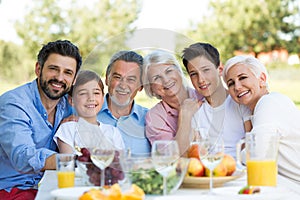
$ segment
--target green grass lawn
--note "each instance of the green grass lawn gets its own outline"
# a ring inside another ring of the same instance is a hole
[[[295,68],[297,69],[279,69],[270,71],[270,90],[275,92],[275,91],[286,95],[291,98],[299,109],[300,109],[300,68]]]
[[[300,80],[298,81],[286,80],[283,80],[279,81],[274,81],[270,83],[270,87],[271,91],[274,91],[279,92],[288,96],[292,99],[298,108],[300,109]]]
[[[18,86],[19,85],[13,84],[4,83],[4,81],[0,80],[1,84],[0,82],[0,95],[1,95],[5,92]]]

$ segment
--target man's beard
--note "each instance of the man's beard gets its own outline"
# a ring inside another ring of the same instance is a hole
[[[112,102],[118,106],[120,107],[124,107],[129,105],[130,103],[130,96],[124,103],[120,103],[118,99],[116,98],[114,94],[110,94],[109,96]]]
[[[67,93],[70,89],[71,88],[67,88],[66,84],[63,83],[58,81],[57,79],[51,79],[48,81],[42,79],[42,75],[41,73],[40,80],[40,86],[43,91],[46,95],[46,96],[52,100],[57,100],[59,99]],[[51,91],[48,86],[50,86],[48,85],[54,82],[54,83],[58,83],[62,84],[62,88],[64,88],[64,90],[63,91],[59,93],[58,91],[56,92],[57,91],[51,92]]]

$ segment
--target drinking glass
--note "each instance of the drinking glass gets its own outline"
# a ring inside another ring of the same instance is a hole
[[[59,188],[74,187],[75,179],[75,155],[73,154],[66,154],[58,153],[60,154],[56,154],[56,169],[57,173],[58,185]]]
[[[118,183],[120,184],[122,192],[123,191],[128,191],[131,187],[132,183],[130,177],[130,172],[134,167],[134,162],[136,159],[137,158],[132,158],[131,155],[129,148],[128,150],[120,151],[119,161],[120,161],[121,168],[124,174],[124,176],[123,180],[119,180]]]
[[[101,131],[101,130],[98,125],[91,124],[82,118],[79,118],[77,124],[76,123],[76,128],[73,137],[73,145],[75,153],[80,156],[81,154],[82,156],[81,148],[85,147],[92,147],[97,146],[101,144],[101,139],[105,137]]]
[[[277,167],[278,147],[279,145],[280,131],[276,128],[271,125],[262,125],[256,127],[251,130],[251,132],[247,132],[245,138],[238,143],[237,148],[237,163],[246,163],[247,179],[247,184],[251,186],[271,186],[275,187],[277,184],[277,175],[278,171]],[[243,145],[245,145],[245,150],[241,150]]]
[[[209,169],[210,173],[210,177],[209,192],[211,194],[213,194],[213,171],[219,164],[223,158],[224,156],[224,147],[223,140],[221,135],[220,135],[216,137],[209,136],[205,138],[201,138],[199,142],[199,154],[201,162],[203,163],[205,167]]]
[[[92,147],[94,148],[89,148],[91,155],[91,159],[94,164],[101,170],[100,185],[100,187],[103,187],[105,184],[105,168],[109,166],[112,162],[114,158],[115,151],[113,148],[109,149],[110,148]]]
[[[100,185],[102,188],[105,184],[105,168],[109,166],[112,162],[114,158],[115,153],[115,149],[113,144],[112,143],[102,132],[98,125],[94,125],[89,123],[81,118],[79,118],[76,129],[76,131],[74,139],[74,148],[78,151],[83,147],[84,147],[88,150],[90,154],[90,158],[94,165],[95,165],[99,168],[101,172],[100,179]],[[80,151],[79,154],[81,153]]]
[[[176,170],[177,163],[180,156],[179,149],[177,142],[173,140],[158,140],[153,143],[152,148],[151,155],[153,164],[154,164],[155,169],[158,173],[162,175],[163,179],[163,195],[167,195],[167,177],[172,171]]]

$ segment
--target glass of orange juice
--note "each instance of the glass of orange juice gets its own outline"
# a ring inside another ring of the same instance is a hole
[[[58,186],[59,188],[74,187],[75,177],[75,155],[73,154],[57,154],[56,157],[56,168],[57,174]]]
[[[247,177],[247,182],[249,186],[277,186],[277,175],[278,171],[277,166],[277,161],[279,141],[280,134],[278,130],[271,126],[260,126],[258,127],[254,127],[251,132],[247,132],[244,140],[245,148],[243,151],[245,152],[245,159],[244,163],[246,163]],[[237,159],[241,158],[241,154],[240,156],[238,152]]]
[[[248,185],[255,186],[255,185],[260,186],[276,186],[277,184],[277,165],[276,160],[248,160],[246,161],[247,171],[247,179]]]

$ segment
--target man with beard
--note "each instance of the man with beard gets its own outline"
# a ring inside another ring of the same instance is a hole
[[[66,40],[59,40],[54,42],[50,42],[42,47],[37,57],[37,62],[35,67],[35,71],[37,78],[33,81],[3,94],[0,98],[0,195],[0,199],[34,199],[37,192],[37,186],[42,177],[44,170],[56,168],[56,146],[53,140],[53,137],[62,119],[71,114],[71,108],[68,104],[66,94],[69,90],[81,65],[82,61],[78,48],[73,44]]]
[[[142,56],[132,51],[120,51],[113,55],[106,70],[106,76],[105,83],[108,87],[108,94],[107,94],[101,111],[99,112],[97,117],[100,122],[107,123],[119,128],[123,138],[126,149],[130,151],[132,155],[144,155],[150,153],[150,144],[148,140],[145,136],[145,116],[148,109],[136,104],[134,101],[137,92],[143,90],[141,75],[142,77],[142,70],[143,60]]]

